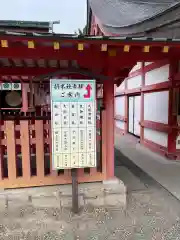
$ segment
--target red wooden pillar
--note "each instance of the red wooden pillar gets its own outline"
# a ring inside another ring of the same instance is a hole
[[[142,123],[144,122],[144,93],[145,92],[141,91],[141,109],[140,124],[140,128],[141,126],[140,131],[140,142],[143,143],[144,139],[144,128]],[[145,64],[146,63],[142,62],[141,67],[141,71],[142,85],[142,89],[145,85],[145,69],[144,71]]]
[[[106,119],[106,152],[107,150],[106,159],[106,179],[109,179],[114,177],[114,83],[112,78],[108,79],[110,80],[105,81],[103,87],[104,87],[103,92],[104,101],[106,114],[105,113]]]
[[[127,134],[128,132],[128,96],[126,93],[124,97],[125,97],[125,107],[124,105],[125,109],[125,122],[124,125],[125,123],[125,128],[124,133]],[[124,91],[127,92],[127,78],[125,78],[124,82],[125,80],[125,87]]]
[[[171,156],[169,155],[175,155],[176,151],[176,138],[178,133],[176,128],[174,128],[172,127],[177,125],[177,121],[176,116],[177,115],[173,114],[173,105],[176,104],[178,104],[174,101],[174,97],[175,85],[174,78],[178,70],[178,61],[171,60],[170,62],[169,79],[170,83],[169,94],[169,102],[168,119],[168,124],[171,128],[171,130],[168,136],[168,154],[170,158]]]

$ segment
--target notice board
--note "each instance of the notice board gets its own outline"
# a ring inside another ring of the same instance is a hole
[[[52,142],[52,153],[53,169],[68,169],[77,168],[96,167],[96,85],[95,80],[80,80],[58,79],[51,79],[50,83],[51,101]]]

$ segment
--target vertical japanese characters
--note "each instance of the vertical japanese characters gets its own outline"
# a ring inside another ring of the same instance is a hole
[[[96,112],[96,103],[95,82],[94,80],[84,81],[80,80],[64,81],[63,80],[53,79],[51,82],[51,100],[52,118],[52,122],[53,130],[52,128],[53,150],[53,165],[55,169],[77,168],[92,167],[96,167],[96,118],[95,120]]]

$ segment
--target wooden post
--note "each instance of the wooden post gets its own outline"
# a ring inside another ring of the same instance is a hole
[[[143,128],[142,124],[144,120],[144,93],[145,92],[141,91],[141,108],[140,123],[140,142],[143,143],[144,139],[144,126]],[[145,72],[144,70],[145,64],[143,61],[141,64],[141,75],[142,85],[142,89],[145,85]]]
[[[106,115],[105,113],[106,119],[106,147],[107,151],[106,160],[106,165],[107,173],[106,178],[109,179],[114,177],[114,83],[112,78],[109,78],[111,79],[105,81],[104,84],[104,91],[103,89],[105,107]]]
[[[125,123],[124,121],[125,126],[123,127],[125,127],[124,134],[127,134],[128,132],[128,95],[127,94],[124,95],[125,101],[125,107],[124,105],[125,111]],[[125,87],[124,90],[126,94],[127,89],[127,79],[128,78],[124,79],[125,83]]]
[[[25,180],[29,181],[31,176],[30,177],[31,172],[30,167],[30,152],[29,135],[29,126],[28,121],[24,120],[21,120],[20,123],[20,129],[21,137],[20,135],[21,143],[22,159],[23,177]]]
[[[27,112],[28,110],[28,102],[27,87],[27,83],[23,83],[22,81],[22,112]]]
[[[44,177],[44,136],[43,121],[41,120],[35,120],[35,126],[36,142],[36,158],[37,174],[38,177],[41,181]]]
[[[7,146],[7,150],[8,168],[8,177],[11,182],[14,183],[14,180],[15,182],[17,176],[16,175],[16,147],[15,134],[15,130],[14,121],[6,121],[5,127],[6,127]]]
[[[171,84],[169,90],[169,102],[168,119],[168,124],[171,128],[171,131],[168,136],[168,154],[176,154],[176,138],[178,133],[176,128],[174,128],[172,127],[177,125],[177,122],[176,115],[173,115],[173,104],[178,104],[173,101],[174,97],[173,96],[174,88],[172,87],[175,87],[174,77],[176,74],[178,70],[178,61],[172,60],[171,59],[169,69],[170,67],[169,74],[169,80]]]

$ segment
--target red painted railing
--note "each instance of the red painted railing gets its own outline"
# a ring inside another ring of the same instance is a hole
[[[12,188],[25,187],[60,184],[66,184],[71,182],[71,174],[70,170],[62,170],[56,171],[52,170],[51,151],[51,121],[46,119],[40,120],[35,117],[29,117],[29,119],[23,118],[21,117],[12,119],[4,117],[4,120],[1,120],[0,129],[0,188]],[[105,179],[105,166],[106,162],[102,160],[103,154],[97,154],[98,160],[97,168],[85,169],[78,169],[79,182],[87,182],[100,181]],[[102,149],[99,132],[97,134],[97,145],[100,153]],[[101,128],[99,119],[97,121],[97,126]]]

